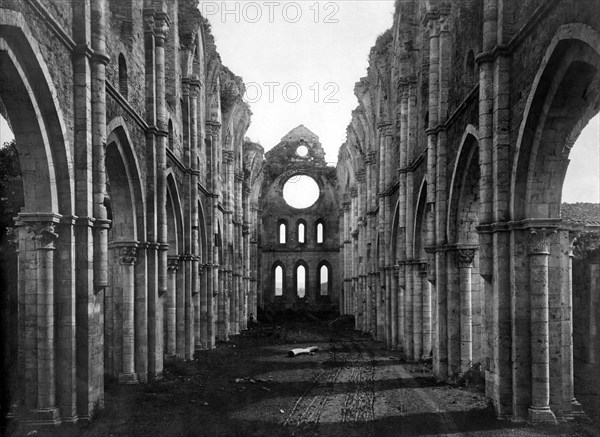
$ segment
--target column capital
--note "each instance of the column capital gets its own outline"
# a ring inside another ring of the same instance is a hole
[[[457,255],[459,267],[472,267],[475,254],[477,249],[470,247],[457,247]]]
[[[529,228],[530,236],[530,240],[529,238],[530,248],[530,255],[545,254],[549,254],[549,247],[552,238],[558,231],[554,228]]]
[[[217,121],[213,120],[208,120],[206,121],[206,125],[207,133],[208,133],[215,136],[219,134],[221,127],[221,123]]]
[[[156,40],[156,46],[160,47],[164,46],[164,43],[167,37],[170,25],[170,21],[167,12],[159,12],[154,14],[154,32]]]
[[[376,163],[376,156],[377,152],[375,151],[370,151],[366,154],[365,159],[365,164],[370,165],[372,165]]]
[[[222,151],[223,155],[223,162],[226,163],[230,163],[234,161],[235,156],[234,151],[230,150],[224,150]]]
[[[179,256],[175,255],[176,256],[168,256],[167,261],[167,269],[170,271],[176,272],[178,270],[179,266]]]
[[[364,183],[366,178],[366,174],[364,169],[360,169],[356,174],[356,180],[360,183]],[[367,162],[366,160],[365,158],[365,162]]]
[[[135,265],[137,261],[137,246],[131,245],[129,246],[124,246],[120,248],[120,254],[119,261],[121,265]]]
[[[155,27],[155,21],[154,10],[150,8],[145,8],[143,12],[143,16],[144,30],[145,33],[154,33]]]
[[[55,243],[59,236],[55,231],[55,223],[52,221],[41,221],[39,222],[32,222],[28,224],[26,228],[28,232],[33,233],[31,239],[37,241],[39,245],[38,249],[55,249]]]

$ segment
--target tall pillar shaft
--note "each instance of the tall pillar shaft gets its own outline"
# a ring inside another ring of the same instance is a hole
[[[174,291],[176,308],[175,309],[175,331],[176,338],[175,341],[175,354],[178,359],[185,359],[186,341],[186,337],[185,333],[186,329],[185,316],[186,312],[185,308],[186,296],[186,279],[184,258],[181,254],[178,258],[178,260],[180,267],[180,272],[176,276],[176,288]]]
[[[165,353],[168,356],[176,356],[177,324],[177,274],[179,263],[179,256],[172,256],[168,258],[168,290],[165,299],[165,326],[166,324]]]
[[[135,266],[137,258],[137,246],[125,246],[120,249],[120,254],[119,263],[121,271],[122,287],[121,311],[122,319],[122,366],[119,375],[119,382],[126,384],[137,383],[137,375],[135,371]]]
[[[473,332],[472,321],[473,317],[472,304],[472,275],[473,261],[475,253],[474,249],[458,249],[458,256],[459,279],[460,301],[460,372],[463,373],[469,370],[473,359]]]
[[[432,304],[431,285],[427,277],[427,263],[420,263],[418,266],[418,276],[415,280],[420,280],[421,285],[423,308],[423,357],[426,358],[430,357],[432,353]]]
[[[55,231],[55,218],[50,215],[42,221],[32,221],[33,217],[27,218],[27,233],[22,232],[21,239],[33,240],[33,245],[29,242],[20,242],[20,264],[30,272],[23,279],[19,278],[20,314],[22,314],[19,323],[25,332],[19,342],[23,355],[22,365],[26,383],[25,404],[31,424],[57,424],[59,419],[59,411],[56,404],[55,343],[55,313],[54,266],[55,244],[59,236]],[[21,219],[25,214],[20,214]]]
[[[549,300],[548,273],[549,239],[556,230],[540,229],[532,229],[530,236],[531,240],[530,257],[530,279],[531,327],[531,342],[532,402],[529,412],[529,417],[532,422],[555,422],[556,418],[550,408],[550,388],[549,325]]]
[[[423,355],[423,292],[417,264],[411,264],[412,273],[411,276],[412,299],[413,305],[411,310],[413,315],[413,356],[415,360],[421,359]]]

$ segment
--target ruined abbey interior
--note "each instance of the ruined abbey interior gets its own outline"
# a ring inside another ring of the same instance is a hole
[[[2,415],[37,424],[55,424],[88,419],[103,406],[107,384],[142,384],[162,378],[165,360],[187,360],[246,329],[259,313],[299,309],[354,315],[355,329],[370,334],[409,361],[432,359],[434,375],[442,381],[467,372],[476,363],[485,374],[485,391],[498,417],[539,423],[568,419],[582,412],[581,402],[600,412],[600,261],[597,240],[600,218],[561,211],[561,188],[573,144],[588,121],[600,111],[600,17],[597,0],[397,0],[392,28],[379,37],[370,53],[368,75],[355,84],[358,101],[335,167],[326,163],[318,134],[300,124],[267,151],[244,137],[252,118],[242,79],[223,65],[208,24],[193,0],[92,0],[86,1],[0,0],[0,112],[14,133],[23,198],[14,198],[14,209],[3,212],[1,251]],[[303,176],[313,180],[319,193],[313,203],[294,208],[284,198],[287,184]]]

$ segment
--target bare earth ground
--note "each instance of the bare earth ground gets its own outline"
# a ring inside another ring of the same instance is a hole
[[[233,338],[231,342],[218,345],[216,350],[201,352],[193,362],[167,362],[164,380],[154,383],[130,386],[107,385],[105,407],[91,423],[63,426],[50,430],[26,428],[13,424],[10,435],[63,436],[208,436],[270,436],[342,436],[346,437],[439,435],[466,436],[600,436],[599,422],[585,418],[553,426],[537,427],[495,419],[484,396],[474,388],[463,388],[437,382],[427,364],[402,362],[398,353],[385,350],[384,345],[349,329],[333,329],[330,324],[293,323],[282,326],[263,325]],[[319,346],[318,353],[289,358],[286,353],[292,347]]]

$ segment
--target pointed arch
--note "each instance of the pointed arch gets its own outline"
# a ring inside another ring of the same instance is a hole
[[[330,264],[327,260],[321,260],[317,267],[317,274],[315,275],[317,283],[316,289],[319,296],[331,296],[331,285],[333,281],[332,274],[333,276],[333,270]]]
[[[417,205],[416,209],[415,220],[413,226],[413,256],[415,260],[426,259],[425,247],[426,235],[426,207],[427,185],[427,181],[424,179],[419,190]]]
[[[169,246],[168,251],[169,255],[176,255],[180,254],[184,247],[185,235],[185,231],[183,217],[183,210],[180,199],[179,191],[171,167],[166,171],[167,191],[167,232]]]
[[[295,294],[296,298],[304,298],[308,297],[308,285],[310,284],[309,279],[310,278],[308,265],[305,260],[301,259],[295,263],[294,268],[294,286]]]
[[[107,163],[109,159],[115,160],[115,166],[122,166],[124,173],[122,174],[116,171],[107,164],[107,179],[113,174],[113,182],[118,180],[121,183],[126,181],[128,193],[123,192],[130,200],[133,213],[133,225],[135,240],[139,236],[145,239],[145,201],[142,188],[141,174],[139,164],[135,152],[132,148],[132,141],[126,123],[122,117],[118,116],[110,121],[107,125]],[[115,190],[125,190],[124,186],[111,185],[109,179],[107,189]],[[113,215],[115,212],[115,205],[112,205]]]
[[[511,176],[510,218],[517,221],[526,218],[559,218],[562,186],[568,162],[568,154],[579,134],[588,121],[600,110],[600,92],[597,85],[600,66],[600,34],[585,24],[576,23],[561,26],[549,45],[534,79],[526,104],[518,135]]]
[[[271,270],[272,278],[271,282],[273,289],[273,293],[275,297],[283,297],[286,285],[285,281],[286,275],[285,265],[281,261],[277,260],[272,266]]]
[[[25,212],[50,212],[68,215],[74,214],[74,178],[71,146],[67,137],[63,114],[57,98],[58,94],[40,49],[21,13],[3,8],[0,17],[0,97],[6,109],[15,138],[19,155],[24,189]]]
[[[470,239],[473,244],[477,239],[475,227],[478,223],[479,185],[480,172],[479,167],[478,139],[479,135],[476,127],[470,124],[465,129],[458,150],[450,185],[448,214],[446,226],[449,243],[468,242],[464,239]],[[470,209],[464,202],[475,203]],[[469,193],[465,192],[470,189]]]

